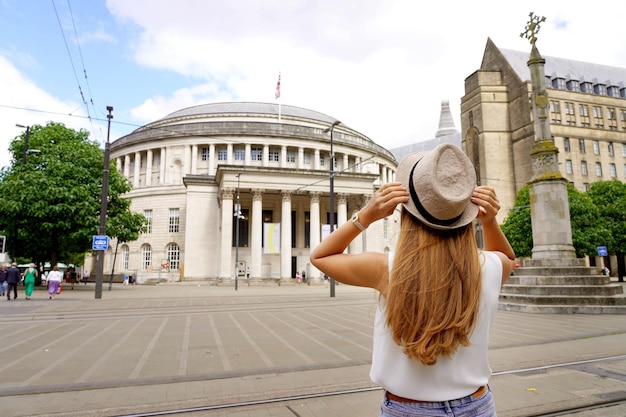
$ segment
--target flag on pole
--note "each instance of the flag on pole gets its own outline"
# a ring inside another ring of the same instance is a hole
[[[280,98],[280,92],[281,76],[279,71],[277,86],[276,85],[275,98],[276,99]]]

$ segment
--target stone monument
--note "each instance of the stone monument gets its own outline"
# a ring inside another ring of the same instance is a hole
[[[532,176],[529,183],[529,188],[533,237],[532,259],[525,260],[522,268],[517,269],[502,290],[499,309],[543,313],[601,313],[626,314],[626,297],[620,284],[611,284],[609,277],[600,274],[596,269],[585,265],[585,260],[577,258],[573,246],[566,179],[560,173],[558,167],[558,151],[551,134],[548,114],[549,104],[544,71],[545,60],[541,56],[536,46],[537,34],[546,17],[535,16],[531,11],[528,24],[520,36],[528,38],[532,46],[528,66],[530,70],[532,90],[531,100],[535,141],[531,149]]]

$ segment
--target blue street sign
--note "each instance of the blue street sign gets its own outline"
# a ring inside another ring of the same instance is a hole
[[[107,250],[109,245],[109,237],[107,236],[93,236],[93,241],[92,250]]]
[[[608,256],[608,251],[606,246],[601,246],[597,247],[598,256]]]

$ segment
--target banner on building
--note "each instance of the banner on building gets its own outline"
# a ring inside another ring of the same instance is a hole
[[[263,245],[265,254],[280,254],[280,223],[263,223],[264,231],[264,240]]]

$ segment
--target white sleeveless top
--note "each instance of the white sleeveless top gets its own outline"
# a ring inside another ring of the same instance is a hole
[[[436,364],[428,366],[410,358],[402,352],[402,348],[396,344],[387,325],[384,305],[385,300],[382,295],[376,311],[373,338],[373,353],[370,377],[375,383],[392,393],[402,397],[425,401],[445,401],[464,397],[473,393],[480,387],[487,384],[492,372],[488,363],[488,350],[489,334],[493,318],[497,309],[501,283],[502,263],[496,254],[484,251],[481,255],[482,265],[482,289],[479,304],[479,312],[475,326],[470,336],[470,347],[459,346],[456,352],[450,357],[439,357]]]

